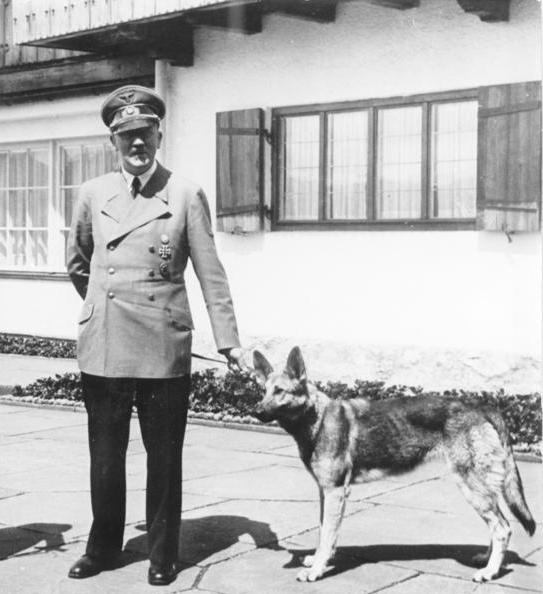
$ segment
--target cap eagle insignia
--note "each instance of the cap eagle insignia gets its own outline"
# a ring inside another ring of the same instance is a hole
[[[127,104],[133,103],[134,101],[134,95],[135,95],[134,91],[128,91],[120,95],[118,95],[118,99],[122,101]]]

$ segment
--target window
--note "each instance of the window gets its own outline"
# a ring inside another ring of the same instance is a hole
[[[477,93],[467,92],[462,95],[444,94],[421,98],[341,104],[319,107],[283,108],[274,110],[274,129],[277,141],[275,156],[275,225],[344,225],[356,223],[368,226],[377,224],[393,226],[400,224],[474,224],[476,213],[477,160]]]
[[[65,141],[52,141],[24,146],[10,145],[0,145],[0,269],[4,270],[57,272],[65,270],[67,236],[78,186],[84,181],[113,169],[115,161],[114,149],[106,138]]]

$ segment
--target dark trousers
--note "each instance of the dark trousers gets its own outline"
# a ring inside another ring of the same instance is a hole
[[[87,545],[87,554],[97,557],[108,557],[118,554],[122,550],[126,507],[126,477],[125,466],[132,406],[136,404],[143,442],[147,455],[146,520],[150,562],[157,565],[166,565],[177,560],[181,507],[182,451],[187,415],[191,376],[156,380],[149,379],[105,378],[82,373],[83,394],[88,417],[88,431],[91,466],[90,474],[93,521]]]

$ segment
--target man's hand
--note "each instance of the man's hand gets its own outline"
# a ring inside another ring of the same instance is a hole
[[[241,371],[246,371],[250,370],[244,360],[244,350],[235,346],[234,348],[221,350],[221,353],[226,357],[227,361],[228,368],[232,371],[240,370]]]

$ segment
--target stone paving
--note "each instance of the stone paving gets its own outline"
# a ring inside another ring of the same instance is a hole
[[[80,581],[66,578],[69,566],[83,553],[90,521],[86,416],[78,411],[0,405],[0,593],[69,594],[176,592],[227,594],[360,594],[378,592],[388,594],[505,594],[543,592],[543,531],[540,523],[534,538],[529,538],[515,521],[504,573],[495,583],[479,585],[471,582],[470,557],[486,547],[486,527],[465,502],[443,467],[434,462],[408,475],[354,487],[340,536],[337,556],[325,579],[312,584],[296,582],[301,557],[314,548],[317,537],[317,490],[301,464],[290,436],[189,424],[184,455],[184,483],[183,518],[178,577],[174,583],[160,588],[148,586],[144,513],[145,457],[136,420],[133,424],[127,466],[128,499],[123,567]],[[541,464],[519,462],[528,501],[536,520],[543,519],[543,477]]]

